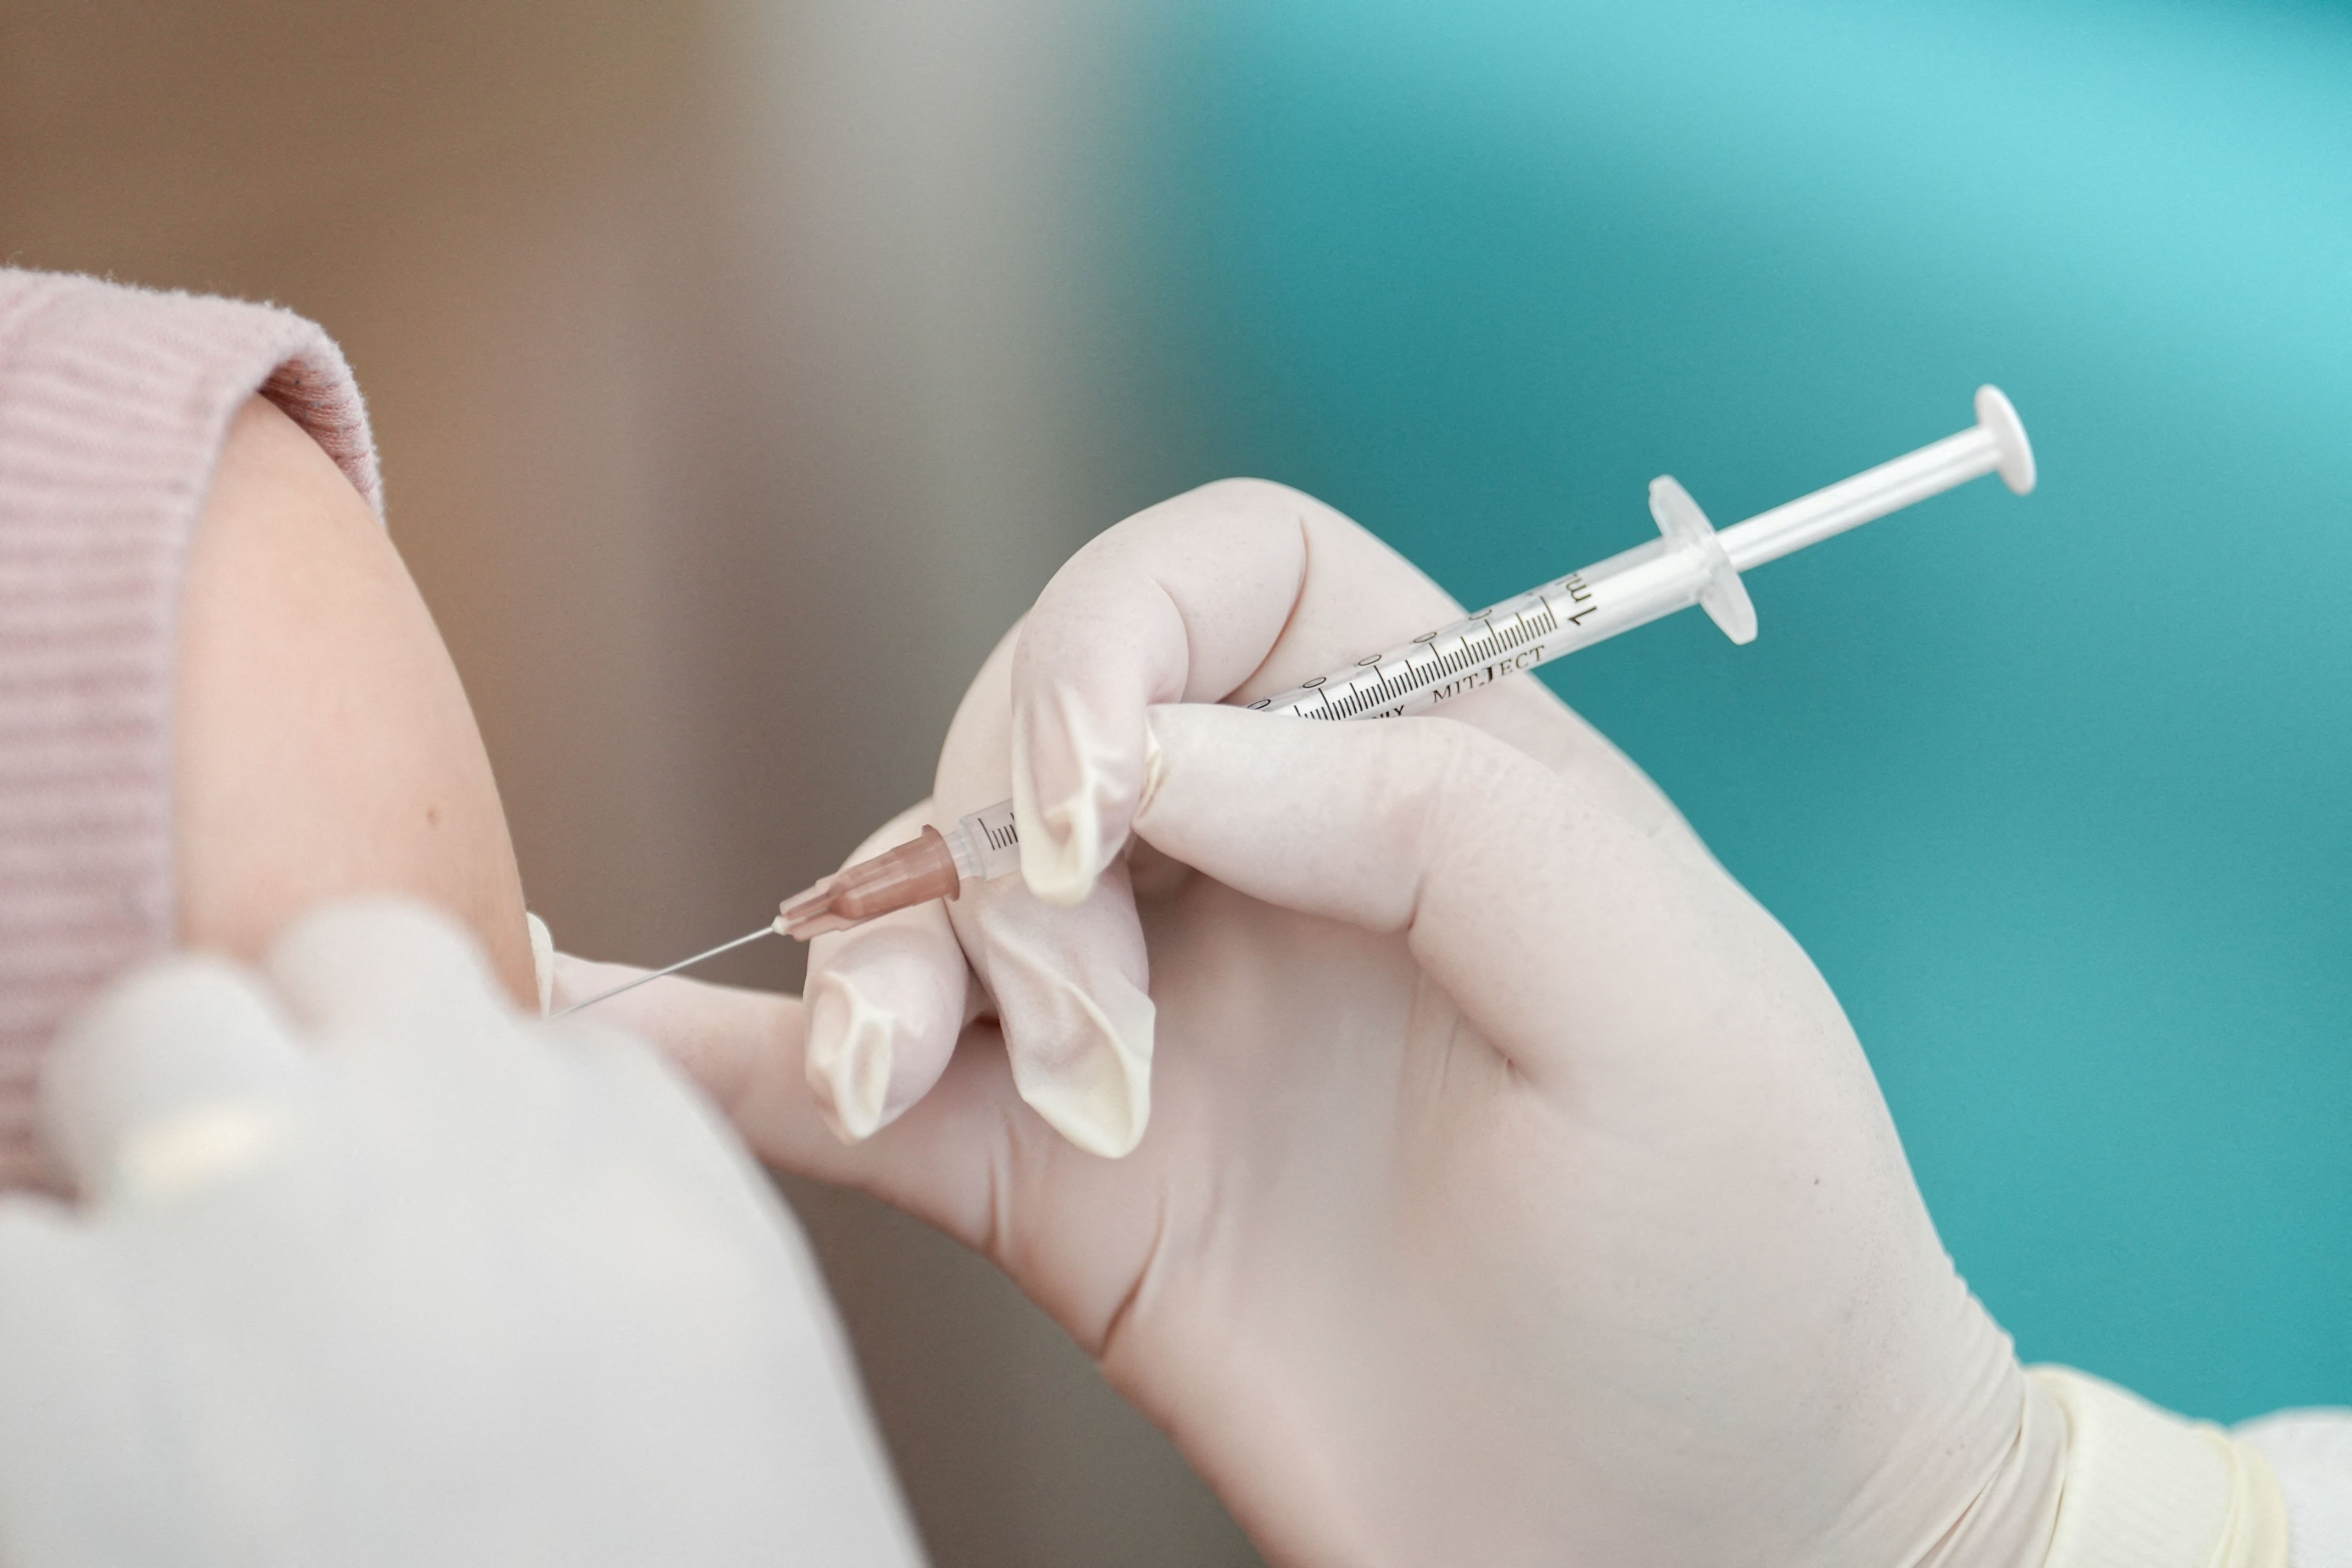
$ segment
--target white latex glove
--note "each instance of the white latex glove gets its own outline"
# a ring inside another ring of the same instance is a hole
[[[1343,517],[1280,486],[1229,482],[1181,497],[1109,530],[1066,566],[964,703],[938,773],[939,821],[1016,794],[1030,877],[1072,907],[1051,908],[1013,878],[815,944],[805,1025],[790,1001],[667,980],[618,1001],[711,1085],[766,1158],[877,1191],[996,1259],[1172,1435],[1275,1559],[1324,1564],[2039,1564],[2052,1531],[2064,1427],[1942,1251],[1863,1052],[1831,992],[1794,941],[1727,875],[1641,773],[1533,680],[1507,680],[1427,717],[1336,726],[1187,704],[1244,704],[1458,615],[1439,589]],[[562,986],[583,995],[616,974],[582,967]]]
[[[258,977],[204,958],[164,961],[114,988],[68,1029],[53,1059],[44,1102],[51,1134],[86,1197],[79,1208],[19,1196],[0,1206],[0,1560],[14,1568],[106,1564],[364,1566],[914,1563],[918,1560],[828,1324],[779,1306],[814,1289],[812,1268],[766,1183],[699,1103],[653,1054],[601,1022],[528,1027],[508,1009],[470,939],[414,906],[368,904],[317,915],[290,932]]]

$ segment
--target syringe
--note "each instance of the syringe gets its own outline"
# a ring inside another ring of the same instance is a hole
[[[1758,623],[1741,573],[1969,481],[1997,472],[2012,493],[2028,495],[2035,484],[2035,464],[2025,431],[2005,395],[1989,384],[1975,393],[1975,426],[1717,531],[1679,483],[1663,475],[1649,486],[1650,509],[1662,536],[1415,639],[1248,706],[1325,721],[1390,717],[1418,712],[1696,604],[1737,644],[1753,641]],[[583,1007],[766,935],[780,934],[804,940],[935,898],[956,899],[964,882],[990,880],[1019,870],[1019,849],[1011,800],[964,817],[950,831],[927,826],[919,838],[838,872],[784,903],[772,925],[568,1009]]]

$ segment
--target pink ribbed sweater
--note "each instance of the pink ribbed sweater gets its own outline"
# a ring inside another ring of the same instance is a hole
[[[362,404],[341,353],[316,325],[273,307],[125,287],[85,277],[0,269],[0,1187],[45,1182],[47,1169],[35,1137],[34,1105],[40,1056],[61,1019],[123,967],[169,946],[174,932],[172,706],[178,603],[186,553],[232,414],[257,391],[303,425],[381,511],[376,460]]]

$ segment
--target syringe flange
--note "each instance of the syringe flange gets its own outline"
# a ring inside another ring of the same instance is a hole
[[[1704,579],[1696,601],[1735,645],[1753,642],[1759,631],[1754,605],[1716,529],[1685,487],[1670,476],[1661,476],[1651,482],[1648,505],[1663,538],[1703,564]]]

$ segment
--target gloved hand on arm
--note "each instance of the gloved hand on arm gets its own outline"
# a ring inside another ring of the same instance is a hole
[[[767,1182],[668,1064],[601,1021],[528,1026],[509,1010],[470,937],[413,905],[331,909],[293,927],[258,976],[211,959],[173,958],[125,979],[69,1027],[51,1062],[44,1101],[50,1134],[83,1195],[78,1207],[25,1196],[0,1203],[0,1560],[16,1568],[87,1565],[582,1565],[839,1563],[899,1568],[920,1562],[830,1325],[784,1305],[821,1289]]]
[[[1830,990],[1794,941],[1722,870],[1641,772],[1533,680],[1503,680],[1425,717],[1341,725],[1249,714],[1242,706],[1460,613],[1425,577],[1330,509],[1276,486],[1211,486],[1129,519],[1075,557],[977,679],[941,755],[935,821],[1015,796],[1027,873],[816,942],[805,1004],[668,980],[613,1003],[689,1064],[768,1160],[873,1191],[988,1253],[1097,1358],[1108,1377],[1171,1434],[1275,1560],[1300,1563],[1740,1563],[2017,1568],[2091,1561],[2117,1517],[2196,1541],[2190,1561],[2277,1562],[2275,1489],[2243,1451],[2085,1379],[2031,1378],[1942,1251],[1861,1048]],[[2170,1466],[2154,1494],[2067,1476],[2072,1429]],[[583,996],[615,977],[585,966],[560,985]],[[858,855],[912,835],[916,815],[877,833]]]

